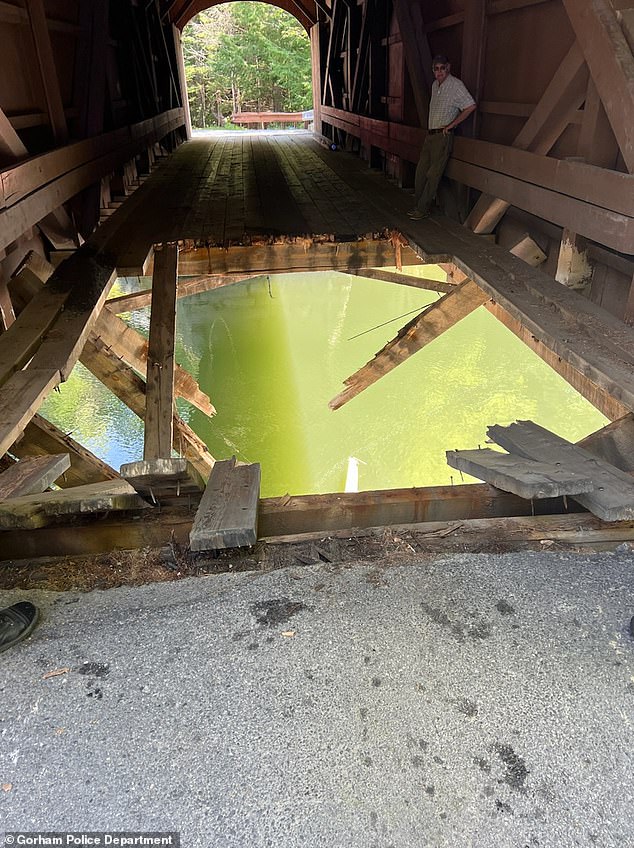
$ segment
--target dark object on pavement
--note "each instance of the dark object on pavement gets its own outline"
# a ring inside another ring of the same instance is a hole
[[[29,602],[24,601],[15,604],[10,607],[0,610],[0,652],[8,649],[30,635],[36,626],[39,616],[39,609]]]
[[[631,637],[634,638],[634,615],[630,621],[629,629]]]

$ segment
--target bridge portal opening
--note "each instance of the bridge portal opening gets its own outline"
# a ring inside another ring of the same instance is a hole
[[[182,39],[188,95],[193,129],[198,130],[233,129],[290,126],[306,126],[311,120],[312,100],[311,49],[307,32],[291,14],[273,5],[246,0],[242,2],[222,3],[198,14],[184,27]]]

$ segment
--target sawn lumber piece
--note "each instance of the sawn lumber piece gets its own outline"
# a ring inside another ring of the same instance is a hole
[[[253,545],[257,539],[257,511],[260,487],[261,469],[259,464],[237,466],[234,456],[231,460],[216,462],[196,514],[190,534],[190,546],[193,551],[210,550]]]
[[[597,431],[580,440],[577,445],[625,472],[634,473],[634,413],[629,413],[619,419],[614,421]]]
[[[559,465],[555,466],[487,449],[446,451],[448,465],[493,485],[497,488],[513,493],[527,499],[573,495],[592,491],[595,485],[589,476],[584,476]]]
[[[429,344],[480,306],[488,301],[489,297],[472,280],[466,280],[423,310],[399,330],[397,336],[391,340],[366,364],[344,380],[345,388],[329,402],[329,407],[334,410],[338,409],[425,346]]]
[[[89,336],[89,340],[93,341],[98,337],[142,377],[146,379],[147,365],[148,341],[137,331],[129,326],[108,308],[103,308],[100,313]],[[11,279],[10,288],[13,298],[21,305],[20,314],[28,310],[33,299],[40,298],[46,289],[45,284],[54,272],[54,267],[30,250]],[[209,398],[200,388],[194,377],[177,363],[175,363],[175,391],[178,396],[183,398],[209,416],[215,415],[216,411]],[[0,358],[0,382],[2,382],[2,362]],[[25,359],[23,354],[18,363],[23,364]],[[11,371],[15,370],[18,365],[12,364]],[[30,348],[31,355],[35,348]]]
[[[19,528],[36,528],[55,523],[60,516],[79,515],[120,510],[142,510],[151,508],[125,480],[119,479],[61,490],[11,499],[0,503],[0,529]]]
[[[0,501],[7,499],[44,492],[48,488],[70,467],[70,456],[66,454],[57,454],[22,460],[0,474]]]
[[[606,521],[629,520],[634,518],[634,480],[631,476],[588,452],[530,421],[520,421],[505,427],[496,424],[488,428],[487,432],[490,438],[506,450],[526,458],[551,463],[558,463],[569,470],[591,477],[596,486],[592,492],[573,496],[576,500],[594,514]]]
[[[10,448],[11,454],[21,459],[59,453],[68,453],[71,461],[70,468],[57,483],[61,488],[66,488],[118,478],[120,474],[50,422],[36,414],[29,423],[20,437]]]
[[[205,481],[191,462],[183,458],[158,459],[138,461],[121,465],[121,475],[139,493],[153,500],[161,496],[170,496],[202,492],[205,488]]]

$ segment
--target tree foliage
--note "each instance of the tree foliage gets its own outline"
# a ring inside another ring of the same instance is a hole
[[[307,34],[298,22],[288,13],[271,5],[245,0],[216,6],[197,15],[183,31],[183,46],[192,122],[195,127],[225,126],[232,113],[239,111],[299,111],[310,109],[312,100],[310,46]]]

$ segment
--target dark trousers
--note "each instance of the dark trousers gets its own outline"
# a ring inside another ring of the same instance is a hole
[[[424,213],[428,213],[430,209],[452,149],[452,134],[434,133],[426,136],[416,170],[415,179],[415,195],[417,208]]]

